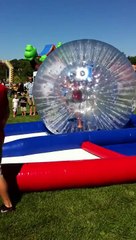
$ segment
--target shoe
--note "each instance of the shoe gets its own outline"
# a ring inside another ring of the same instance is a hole
[[[13,206],[11,207],[7,207],[4,205],[3,204],[0,208],[0,212],[3,213],[5,213],[10,212],[15,210]]]

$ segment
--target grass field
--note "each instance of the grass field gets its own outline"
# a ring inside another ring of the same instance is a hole
[[[8,123],[13,123],[22,122],[26,122],[39,121],[40,119],[40,117],[38,115],[34,116],[29,116],[29,109],[27,104],[27,115],[25,116],[21,116],[21,112],[19,107],[18,112],[18,113],[16,117],[17,118],[13,118],[12,113],[12,98],[9,98],[10,108],[10,116],[8,120]]]
[[[51,191],[26,193],[23,193],[16,207],[16,212],[0,215],[0,240],[78,240],[136,240],[136,184],[125,184],[123,185],[117,185],[105,187],[93,188],[75,189]],[[33,117],[27,116],[23,118],[20,114],[15,120],[10,116],[8,123],[40,120],[38,116]]]

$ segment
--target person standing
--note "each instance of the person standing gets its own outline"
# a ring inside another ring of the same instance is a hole
[[[22,116],[26,116],[26,111],[27,101],[27,97],[26,99],[25,94],[23,91],[21,98],[20,96],[19,102],[21,109]]]
[[[4,141],[4,128],[6,123],[9,116],[10,111],[9,110],[9,104],[7,94],[7,89],[4,85],[0,84],[0,196],[2,200],[3,204],[0,208],[0,212],[3,213],[10,212],[14,210],[13,206],[8,193],[8,188],[7,183],[2,173],[2,167],[1,163],[2,153],[2,148]]]
[[[17,92],[20,97],[24,91],[24,86],[23,82],[21,82],[18,84],[18,88]]]
[[[16,117],[19,104],[18,94],[17,96],[16,92],[12,101],[13,115],[13,117]]]
[[[36,110],[33,94],[33,78],[31,77],[29,77],[29,82],[26,83],[25,86],[27,90],[28,96],[29,111],[29,115],[32,116],[32,115],[36,115]]]

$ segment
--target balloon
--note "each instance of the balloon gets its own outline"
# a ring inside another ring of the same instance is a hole
[[[125,54],[109,44],[100,41],[86,39],[88,40],[78,40],[66,43],[52,52],[39,68],[38,72],[35,79],[33,91],[38,112],[48,129],[53,133],[66,133],[80,131],[85,131],[103,129],[115,129],[124,127],[129,120],[132,110],[132,102],[135,97],[136,83],[136,74]]]
[[[43,62],[47,57],[47,55],[42,55],[39,59],[40,62]]]
[[[58,42],[56,48],[60,48],[58,47],[62,46],[62,42]]]
[[[38,55],[37,52],[36,48],[35,48],[31,45],[27,44],[29,45],[26,45],[25,52],[24,54],[25,58],[26,59],[30,61],[32,60]]]

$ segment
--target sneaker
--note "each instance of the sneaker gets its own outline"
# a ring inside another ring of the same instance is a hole
[[[12,205],[12,207],[7,207],[4,205],[3,204],[0,208],[0,212],[3,213],[5,213],[10,212],[15,210]]]

